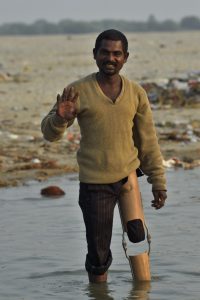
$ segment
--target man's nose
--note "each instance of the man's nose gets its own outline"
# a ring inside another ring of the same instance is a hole
[[[108,56],[109,61],[115,61],[115,57],[113,53],[109,53]]]

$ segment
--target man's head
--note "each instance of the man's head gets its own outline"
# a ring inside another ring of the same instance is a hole
[[[95,47],[93,51],[94,58],[99,69],[99,72],[103,74],[108,76],[112,76],[118,74],[126,61],[127,61],[129,55],[128,50],[128,42],[124,34],[119,31],[112,29],[103,32],[98,36],[96,40]]]
[[[121,41],[124,53],[127,53],[128,51],[128,41],[125,35],[121,32],[117,30],[113,29],[109,29],[109,30],[104,31],[98,35],[97,39],[96,37],[95,48],[93,49],[93,53],[96,54],[101,45],[102,40],[108,40],[117,41]]]

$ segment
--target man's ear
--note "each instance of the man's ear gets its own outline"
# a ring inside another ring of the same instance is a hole
[[[127,61],[129,56],[129,52],[126,52],[125,55],[125,64]]]
[[[96,50],[97,49],[93,48],[93,58],[96,59]]]

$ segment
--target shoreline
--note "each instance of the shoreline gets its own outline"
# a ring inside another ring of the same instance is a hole
[[[0,130],[1,141],[0,158],[0,187],[5,187],[23,185],[26,181],[33,180],[43,181],[53,176],[57,176],[71,172],[78,172],[78,168],[76,160],[76,152],[79,148],[80,134],[77,121],[66,131],[63,137],[60,141],[52,143],[44,140],[40,128],[41,119],[37,117],[34,125],[28,121],[29,115],[25,115],[27,119],[24,118],[24,124],[22,121],[18,122],[17,118],[11,117],[2,121],[3,126]],[[161,109],[152,110],[154,120],[161,150],[164,159],[163,163],[165,167],[189,169],[200,166],[200,123],[199,110],[192,108],[165,108]],[[15,110],[13,114],[21,116],[21,111],[17,112]]]
[[[76,161],[74,158],[74,166],[66,164],[62,165],[57,165],[57,167],[42,168],[39,166],[33,166],[27,165],[25,169],[15,169],[11,171],[10,170],[5,173],[0,174],[0,188],[21,186],[25,185],[28,181],[36,181],[40,182],[45,181],[52,177],[57,176],[61,176],[69,173],[73,173],[78,174],[78,168],[76,165]],[[163,161],[163,165],[168,169],[169,168],[175,170],[179,168],[184,170],[188,170],[193,169],[200,166],[200,159],[193,159],[192,157],[196,154],[196,150],[193,149],[193,151],[189,151],[191,155],[188,155],[188,151],[184,152],[186,159],[181,160],[178,156],[174,155],[170,158]],[[168,155],[168,150],[167,153]],[[177,153],[172,153],[175,154]]]
[[[0,177],[0,188],[7,187],[18,186],[22,185],[31,180],[44,181],[53,176],[61,176],[67,173],[78,173],[78,166],[76,160],[76,152],[79,147],[80,135],[77,123],[76,123],[67,130],[61,141],[52,143],[48,142],[43,139],[39,128],[28,138],[27,132],[20,132],[19,128],[11,134],[7,132],[7,138],[2,139],[3,143],[0,152],[0,164],[1,168]],[[181,111],[180,109],[165,109],[153,111],[156,128],[159,139],[160,148],[164,159],[163,164],[166,168],[181,168],[184,170],[195,168],[200,166],[200,139],[193,140],[189,140],[183,133],[181,137],[180,132],[184,132],[182,122],[178,132],[177,126],[177,122],[187,118],[187,125],[197,122],[198,114],[198,110],[192,109],[185,109]],[[164,126],[164,136],[163,133],[163,128],[160,124],[163,119],[163,115],[169,127]],[[173,128],[174,117],[179,114],[179,118],[176,117],[176,128]],[[174,131],[176,135],[171,135]],[[199,126],[199,122],[196,124]]]

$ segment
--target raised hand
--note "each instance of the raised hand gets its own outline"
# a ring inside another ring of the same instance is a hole
[[[77,100],[79,95],[78,92],[75,92],[74,87],[66,87],[68,88],[64,88],[63,93],[62,95],[58,94],[57,97],[57,111],[56,113],[61,117],[67,121],[69,121],[75,118],[77,114]]]

